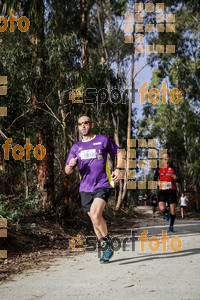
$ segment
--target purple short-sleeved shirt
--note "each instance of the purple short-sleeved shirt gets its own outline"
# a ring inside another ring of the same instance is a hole
[[[113,143],[111,139],[104,135],[97,135],[91,140],[86,142],[80,141],[76,142],[72,147],[69,154],[68,158],[66,162],[66,166],[72,158],[78,157],[79,170],[81,179],[80,183],[80,187],[79,192],[93,192],[100,188],[113,188],[114,186],[108,166],[108,152],[112,158],[118,153],[119,147],[114,143]]]

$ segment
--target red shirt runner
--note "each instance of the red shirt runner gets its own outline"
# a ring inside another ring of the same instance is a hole
[[[157,181],[159,177],[160,185],[159,189],[162,190],[173,190],[175,189],[174,180],[172,176],[172,175],[176,175],[178,180],[179,176],[177,171],[177,167],[171,164],[168,166],[160,168],[158,167],[155,172],[154,177],[154,181]],[[177,179],[176,181],[178,181]]]

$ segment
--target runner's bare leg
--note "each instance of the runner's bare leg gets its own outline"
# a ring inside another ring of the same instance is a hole
[[[106,223],[102,215],[103,210],[106,204],[106,203],[103,199],[99,198],[95,198],[90,208],[90,213],[89,215],[92,221],[94,229],[96,234],[98,234],[97,236],[99,239],[99,232],[101,235],[102,236],[100,237],[105,236],[108,234],[107,227]],[[98,230],[96,233],[96,229]]]
[[[159,208],[161,212],[165,212],[166,208],[166,203],[164,202],[159,202]]]
[[[183,207],[181,207],[181,215],[183,219]]]
[[[175,215],[175,210],[176,204],[175,203],[171,203],[170,206],[170,213],[171,215]]]
[[[156,211],[156,207],[153,206],[153,216],[155,216]]]
[[[96,235],[99,240],[102,236],[101,232],[99,231],[95,224],[93,222],[91,223],[93,223],[93,227]],[[91,214],[89,211],[88,214],[91,220],[92,221],[92,219]]]

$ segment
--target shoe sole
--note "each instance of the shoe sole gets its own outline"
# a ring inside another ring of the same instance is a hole
[[[109,263],[109,259],[108,261],[100,261],[101,264],[105,264]]]
[[[104,261],[100,261],[100,263],[104,264],[105,263],[109,263],[110,259],[113,257],[114,253],[114,250],[113,252],[109,259]]]

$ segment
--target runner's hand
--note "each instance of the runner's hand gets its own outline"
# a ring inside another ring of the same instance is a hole
[[[117,170],[113,171],[111,175],[114,182],[116,183],[120,181],[120,173],[119,169],[115,169]]]
[[[178,177],[174,174],[172,174],[173,179],[176,180],[177,178]]]
[[[71,158],[69,162],[69,166],[72,168],[76,165],[78,157],[77,159],[77,157],[75,158]]]

